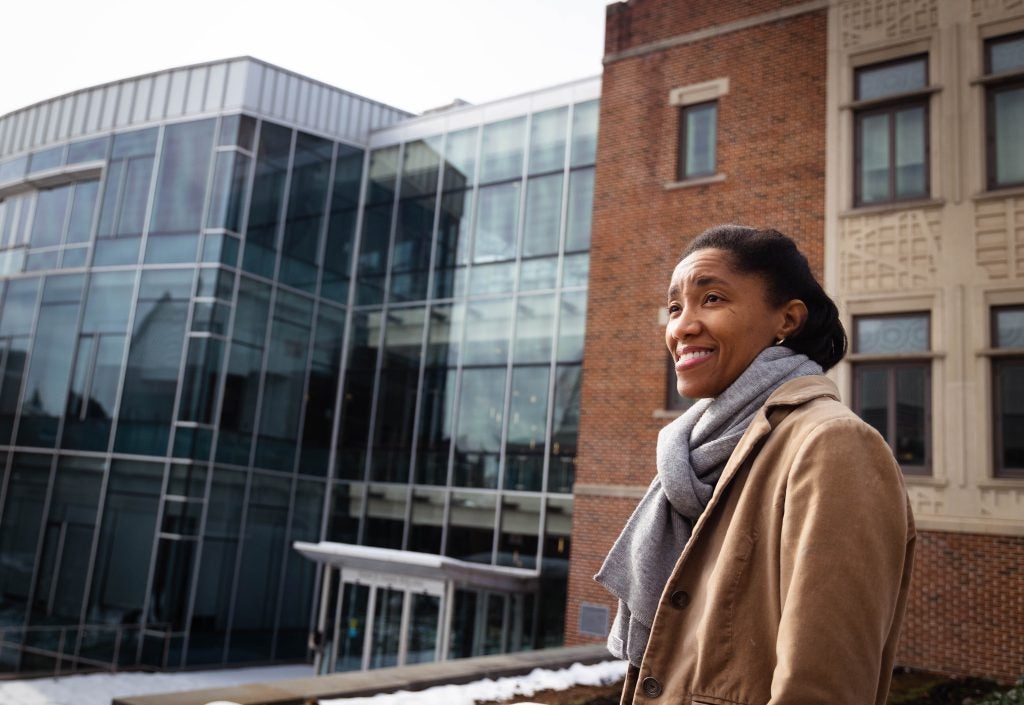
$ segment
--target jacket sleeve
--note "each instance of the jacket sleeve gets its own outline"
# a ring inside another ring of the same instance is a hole
[[[897,615],[902,613],[901,587],[906,577],[907,545],[912,530],[902,474],[884,440],[870,427],[854,417],[829,420],[808,434],[795,457],[787,481],[780,541],[780,621],[776,646],[776,665],[772,678],[770,705],[804,705],[830,703],[837,705],[866,705],[880,701],[878,690],[888,685],[888,673],[879,681],[883,662],[891,661],[893,640],[889,639]]]

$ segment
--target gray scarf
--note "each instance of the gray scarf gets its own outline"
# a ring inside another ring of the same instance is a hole
[[[595,579],[619,599],[619,609],[608,637],[608,649],[618,658],[628,658],[636,667],[640,665],[663,589],[690,536],[692,528],[708,503],[725,465],[744,432],[772,392],[786,381],[803,376],[823,373],[819,365],[785,347],[775,346],[764,349],[734,382],[716,398],[701,400],[660,431],[657,446],[657,474],[610,551]]]

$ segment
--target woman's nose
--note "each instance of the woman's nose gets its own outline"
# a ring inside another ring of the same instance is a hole
[[[696,335],[700,330],[700,323],[691,308],[684,308],[677,316],[669,321],[669,331],[673,338],[680,340]]]

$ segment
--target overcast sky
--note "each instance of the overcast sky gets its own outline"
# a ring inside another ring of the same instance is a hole
[[[459,99],[479,103],[601,73],[605,6],[611,0],[273,0],[94,0],[2,0],[4,36],[0,43],[0,115],[81,88],[177,66],[247,54],[310,77],[415,113]]]

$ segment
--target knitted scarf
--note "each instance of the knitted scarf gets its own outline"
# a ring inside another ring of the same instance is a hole
[[[657,474],[611,549],[595,579],[619,599],[619,608],[608,637],[608,647],[612,654],[639,666],[648,641],[661,594],[698,518],[710,500],[717,482],[731,454],[756,413],[774,390],[788,380],[822,373],[821,366],[781,345],[764,349],[731,385],[716,398],[701,400],[660,431],[657,446]]]

